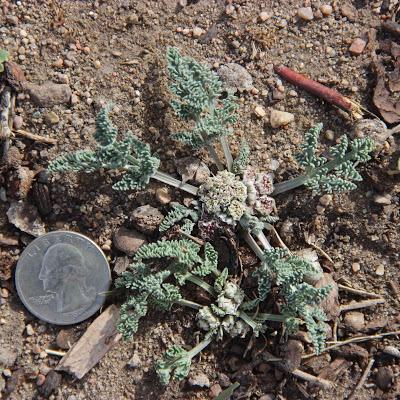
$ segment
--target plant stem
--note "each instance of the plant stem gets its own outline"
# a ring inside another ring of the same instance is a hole
[[[342,158],[340,160],[334,159],[326,163],[320,167],[313,169],[304,175],[282,182],[278,183],[274,185],[274,191],[271,195],[276,195],[291,190],[300,186],[304,185],[309,179],[318,174],[322,168],[325,170],[326,168],[326,172],[324,170],[324,175],[328,173],[332,170],[340,163],[352,160],[357,150],[353,150],[349,152]]]
[[[244,312],[242,311],[240,311],[238,317],[240,318],[249,325],[252,329],[256,331],[258,330],[257,325],[259,325],[254,319]]]
[[[206,347],[210,344],[213,339],[213,338],[211,335],[207,337],[197,345],[187,352],[187,357],[189,357],[191,359],[197,355],[199,353]]]
[[[181,299],[176,301],[176,304],[187,307],[197,310],[199,310],[203,307],[199,304],[185,299]]]
[[[243,230],[242,233],[242,235],[244,239],[246,242],[254,252],[258,258],[262,261],[264,258],[264,254],[262,250],[254,239],[251,235],[248,230]]]
[[[157,170],[152,176],[152,178],[164,183],[168,184],[174,187],[178,188],[187,192],[193,195],[197,195],[198,189],[198,188],[189,184],[184,183],[168,174]]]
[[[185,276],[187,281],[189,281],[200,287],[209,293],[214,296],[217,296],[217,294],[212,286],[207,283],[201,279],[194,275],[190,273],[189,273]]]
[[[263,232],[261,232],[255,235],[258,240],[259,240],[263,247],[265,251],[270,251],[272,250],[272,246],[271,245],[266,237]]]
[[[225,136],[220,137],[220,141],[223,151],[226,161],[228,171],[231,172],[233,163],[233,159],[229,144]]]
[[[285,317],[282,315],[273,314],[265,313],[260,313],[256,315],[257,320],[264,321],[285,322]]]

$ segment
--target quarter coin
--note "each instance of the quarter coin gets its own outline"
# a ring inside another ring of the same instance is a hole
[[[81,234],[69,231],[53,231],[37,238],[28,245],[20,257],[16,268],[15,277],[16,288],[22,302],[31,313],[43,321],[58,325],[66,325],[78,323],[88,318],[98,311],[105,301],[104,292],[108,291],[111,283],[111,275],[109,265],[103,252],[92,240]]]

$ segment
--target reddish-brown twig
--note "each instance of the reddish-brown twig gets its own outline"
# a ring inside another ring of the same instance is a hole
[[[311,79],[282,65],[274,67],[276,73],[289,82],[309,92],[342,109],[351,113],[353,117],[360,119],[362,115],[361,107],[342,95],[337,91]]]

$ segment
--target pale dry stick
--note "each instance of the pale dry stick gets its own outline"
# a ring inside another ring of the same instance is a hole
[[[289,372],[293,375],[301,379],[311,382],[320,386],[324,388],[330,388],[333,386],[333,382],[324,379],[310,374],[305,372],[298,369]],[[264,361],[267,362],[277,362],[279,368],[279,362],[280,364],[283,360],[282,358],[276,357],[271,354],[268,352],[264,351],[261,356]]]
[[[2,146],[3,150],[2,155],[3,159],[7,158],[8,151],[10,138],[12,134],[9,121],[12,102],[11,99],[11,89],[7,85],[3,90],[1,94],[0,103],[0,139],[3,143]]]
[[[329,343],[333,343],[332,345],[327,347],[322,350],[322,352],[326,352],[331,350],[348,344],[355,343],[363,342],[365,341],[377,339],[381,339],[384,337],[391,336],[400,335],[400,331],[390,331],[392,332],[387,332],[379,334],[374,335],[364,336],[355,337],[338,342],[327,342]],[[308,359],[313,357],[317,355],[316,353],[313,353],[302,356],[302,359]]]
[[[318,385],[325,389],[329,389],[333,387],[333,382],[307,373],[298,369],[295,369],[295,370],[291,372],[291,374],[299,378]]]
[[[333,334],[332,336],[333,336],[334,341],[337,341],[337,336],[338,322],[338,318],[335,318],[334,323],[332,330]]]
[[[359,381],[356,386],[353,390],[349,397],[348,396],[347,400],[352,400],[354,397],[356,393],[364,384],[369,375],[370,372],[375,360],[372,358],[369,362],[362,375]]]
[[[46,137],[40,135],[34,134],[25,130],[20,129],[18,130],[13,130],[13,134],[14,133],[20,136],[30,139],[34,141],[43,143],[53,145],[57,143],[57,140],[52,138]]]
[[[289,249],[282,239],[281,238],[277,231],[273,225],[272,225],[268,228],[272,231],[280,246],[281,247],[289,251],[289,255],[291,255],[291,253]]]
[[[332,264],[334,264],[334,262],[330,256],[321,248],[315,244],[311,242],[307,242],[307,244],[311,245],[315,250],[319,251],[322,255],[323,256]]]
[[[371,307],[376,305],[385,303],[385,299],[381,298],[376,298],[378,299],[367,300],[351,303],[346,305],[342,305],[340,306],[340,310],[341,312],[353,310],[362,308]]]
[[[185,232],[181,230],[177,230],[179,231],[177,232],[186,238],[189,239],[193,241],[201,246],[204,246],[205,244],[206,243],[202,240]]]
[[[61,357],[65,356],[66,352],[58,351],[49,349],[45,349],[45,352],[50,355],[53,355]]]
[[[372,298],[381,299],[381,297],[380,295],[375,293],[369,292],[362,290],[353,288],[340,284],[338,284],[338,288],[342,290],[346,291],[350,293],[357,294],[361,296],[371,297]]]

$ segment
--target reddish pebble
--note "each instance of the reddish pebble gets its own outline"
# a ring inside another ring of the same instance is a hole
[[[13,128],[16,130],[18,130],[22,128],[23,122],[23,118],[20,116],[18,115],[13,118]]]
[[[349,52],[353,55],[361,55],[365,48],[367,43],[363,39],[359,38],[356,38],[352,43],[349,49]]]
[[[42,386],[44,384],[46,377],[42,374],[38,374],[36,381],[37,386]]]

